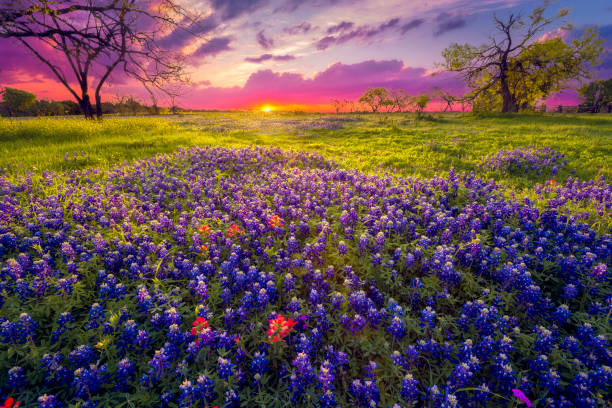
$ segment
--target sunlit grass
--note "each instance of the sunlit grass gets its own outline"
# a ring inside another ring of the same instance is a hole
[[[498,116],[482,118],[456,115],[435,115],[436,119],[416,122],[411,115],[341,115],[338,122],[335,115],[231,112],[169,117],[106,118],[101,122],[73,118],[65,119],[0,120],[0,167],[12,172],[55,170],[59,171],[92,166],[107,167],[126,160],[131,160],[192,145],[244,146],[252,144],[277,146],[288,149],[317,151],[332,157],[345,166],[372,172],[391,172],[405,176],[431,176],[447,172],[452,167],[460,171],[477,171],[481,157],[498,150],[530,145],[553,147],[566,155],[568,163],[557,177],[564,180],[575,169],[575,176],[586,179],[602,175],[609,179],[611,172],[609,160],[612,155],[612,116],[536,116],[528,115]],[[534,181],[532,176],[527,177],[492,174],[495,178],[517,187],[527,187]],[[65,160],[65,154],[87,153],[87,160]],[[542,176],[539,181],[545,181],[548,177]]]

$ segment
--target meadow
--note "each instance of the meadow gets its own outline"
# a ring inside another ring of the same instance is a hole
[[[166,117],[105,118],[102,122],[68,119],[0,120],[0,396],[43,408],[76,407],[213,407],[492,407],[605,407],[612,401],[611,311],[612,211],[612,116],[600,115],[534,115],[388,114],[323,114],[214,112]]]
[[[346,167],[373,173],[390,172],[402,176],[429,177],[446,173],[453,167],[458,171],[477,171],[480,158],[501,149],[530,146],[550,146],[564,153],[569,163],[559,176],[565,177],[575,172],[575,176],[587,180],[601,175],[609,179],[612,173],[609,159],[612,155],[612,118],[608,115],[531,115],[527,114],[474,116],[457,114],[435,114],[416,121],[414,114],[314,114],[227,112],[220,113],[212,112],[203,114],[156,117],[107,117],[101,122],[89,121],[78,118],[42,118],[18,120],[0,119],[0,168],[13,172],[67,171],[91,167],[107,168],[121,162],[147,157],[159,153],[171,153],[180,147],[201,146],[247,147],[251,145],[272,146],[288,149],[320,153]],[[535,179],[514,174],[494,173],[495,179],[517,187],[528,186]],[[547,181],[545,177],[536,177],[535,181]]]

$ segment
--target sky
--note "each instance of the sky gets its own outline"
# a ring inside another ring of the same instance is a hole
[[[430,91],[436,86],[456,94],[463,93],[463,84],[454,75],[438,71],[442,50],[454,42],[481,45],[493,32],[492,15],[503,17],[516,12],[527,14],[542,1],[523,0],[252,0],[182,0],[190,10],[202,12],[203,20],[191,30],[200,36],[194,37],[183,32],[169,32],[160,37],[161,43],[170,49],[182,51],[187,57],[186,67],[192,83],[177,100],[178,104],[188,109],[260,109],[266,106],[276,109],[299,110],[331,110],[330,98],[356,100],[367,88],[380,86],[392,89],[403,89],[412,95]],[[43,64],[12,40],[1,39],[0,44],[0,86],[11,86],[36,93],[39,98],[68,99],[70,95]],[[561,7],[570,9],[569,20],[578,32],[588,26],[598,26],[607,48],[612,48],[612,4],[609,0],[558,0],[549,7],[551,15]],[[147,103],[146,94],[134,81],[116,75],[103,90],[104,99],[109,100],[125,95],[134,95]],[[576,91],[568,89],[550,98],[547,105],[577,104]],[[612,76],[612,56],[607,55],[594,74],[604,80]],[[551,26],[550,31],[555,33],[557,26]]]

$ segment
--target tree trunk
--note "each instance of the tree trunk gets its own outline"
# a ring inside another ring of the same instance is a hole
[[[93,109],[89,95],[85,92],[82,97],[79,101],[79,104],[81,108],[83,114],[86,119],[93,119],[94,114]]]
[[[510,92],[510,88],[506,79],[506,73],[503,71],[499,79],[500,92],[502,99],[502,113],[514,112],[518,112],[518,107],[514,98],[514,95]]]
[[[98,91],[96,90],[95,96],[96,104],[96,118],[101,121],[103,113],[102,112],[101,97]]]
[[[507,49],[502,57],[499,80],[500,82],[500,92],[502,99],[502,113],[514,112],[518,112],[518,106],[516,105],[516,101],[509,88],[507,80],[508,66],[508,51]],[[510,45],[508,45],[509,50]]]
[[[502,113],[518,112],[518,107],[516,103],[515,99],[510,90],[506,81],[505,75],[500,79],[500,83],[502,102]]]

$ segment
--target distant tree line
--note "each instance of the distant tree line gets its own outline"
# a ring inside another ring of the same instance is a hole
[[[390,90],[383,87],[367,88],[361,97],[356,101],[348,100],[330,99],[336,113],[345,112],[360,112],[367,111],[375,113],[380,112],[400,112],[413,111],[420,115],[433,99],[444,103],[443,111],[453,111],[453,108],[459,105],[462,112],[469,108],[476,112],[495,111],[495,103],[491,106],[483,106],[488,99],[474,98],[471,90],[459,97],[451,92],[435,87],[429,92],[422,92],[413,97],[403,90]],[[601,112],[612,113],[612,78],[605,80],[596,80],[585,83],[578,89],[582,102],[579,106],[557,108],[557,112],[586,112],[597,113]],[[522,104],[520,111],[531,111],[546,112],[546,104],[536,105],[534,100],[532,104]]]
[[[405,90],[392,90],[382,87],[368,88],[360,98],[356,101],[349,100],[345,99],[343,100],[332,98],[331,102],[335,109],[336,113],[345,112],[358,112],[369,111],[374,113],[381,112],[397,112],[414,111],[421,114],[425,108],[436,94],[421,93],[415,96],[411,96]]]
[[[12,117],[25,116],[52,116],[75,115],[82,114],[81,106],[73,100],[65,100],[61,101],[38,99],[34,93],[10,87],[0,88],[0,95],[3,99],[0,103],[0,116]],[[135,96],[121,96],[115,98],[115,102],[101,102],[100,111],[104,114],[130,115],[178,113],[183,110],[176,106],[169,108],[162,108],[141,103]],[[96,104],[93,106],[98,111]]]

